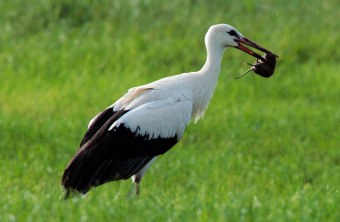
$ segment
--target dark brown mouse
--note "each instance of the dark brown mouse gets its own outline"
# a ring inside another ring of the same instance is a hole
[[[265,62],[259,59],[258,58],[254,64],[246,63],[251,66],[252,66],[249,70],[240,76],[235,78],[237,79],[243,76],[249,72],[252,71],[257,74],[263,77],[267,78],[273,75],[273,74],[275,70],[276,62],[276,57],[278,57],[274,54],[266,54],[264,58],[265,58]]]

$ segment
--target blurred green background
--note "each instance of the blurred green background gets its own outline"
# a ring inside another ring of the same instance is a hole
[[[283,0],[233,1],[174,0],[170,1],[135,0],[118,1],[62,0],[1,0],[0,8],[0,221],[7,221],[340,221],[340,77],[339,72],[340,14],[339,1],[287,1]],[[155,162],[144,177],[139,200],[125,198],[131,186],[131,181],[121,181],[107,184],[93,190],[85,196],[65,202],[60,200],[62,193],[60,181],[64,168],[77,149],[89,120],[100,111],[114,102],[131,87],[149,82],[169,75],[199,70],[205,62],[204,36],[209,26],[218,23],[227,23],[235,27],[244,35],[279,55],[275,75],[268,79],[250,74],[238,80],[233,79],[249,68],[242,63],[255,61],[252,57],[234,49],[226,50],[215,95],[203,120],[190,126],[178,145]]]

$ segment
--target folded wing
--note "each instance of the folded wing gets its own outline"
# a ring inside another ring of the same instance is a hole
[[[192,105],[190,100],[181,95],[174,94],[167,97],[159,98],[152,100],[153,90],[148,90],[147,92],[138,95],[118,110],[114,111],[117,107],[113,106],[104,111],[96,117],[92,121],[81,143],[80,149],[71,160],[66,168],[62,179],[62,183],[67,192],[74,191],[85,193],[91,188],[110,181],[130,178],[140,170],[154,157],[166,152],[177,143],[183,134],[186,127],[190,120]],[[142,105],[138,100],[146,102]]]

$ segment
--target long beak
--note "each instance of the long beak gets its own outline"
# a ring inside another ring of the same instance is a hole
[[[266,59],[257,53],[256,53],[250,49],[243,45],[247,45],[254,48],[266,53],[267,54],[271,54],[277,57],[279,57],[278,56],[266,49],[254,42],[244,37],[241,37],[239,41],[238,40],[239,45],[235,47],[257,58],[258,59],[262,60],[264,63],[266,60]]]

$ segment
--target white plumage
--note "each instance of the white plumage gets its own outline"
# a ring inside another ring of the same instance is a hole
[[[136,187],[136,193],[139,194],[139,184],[143,175],[157,156],[163,154],[176,144],[183,134],[187,126],[191,120],[196,121],[202,118],[212,96],[218,80],[223,52],[226,47],[233,47],[238,48],[260,59],[265,59],[247,48],[243,44],[251,46],[265,52],[270,52],[245,38],[234,27],[224,24],[210,26],[205,38],[205,43],[207,51],[207,59],[202,69],[196,72],[185,73],[164,78],[148,84],[131,89],[116,102],[91,120],[87,131],[77,153],[71,160],[65,170],[62,180],[62,184],[66,191],[66,198],[73,191],[85,193],[93,187],[114,180],[127,179],[131,177]]]
[[[129,128],[133,132],[138,135],[148,135],[149,139],[161,137],[164,138],[174,137],[176,134],[179,139],[183,134],[184,130],[191,117],[192,105],[192,101],[186,92],[181,92],[179,89],[178,92],[169,89],[155,88],[150,89],[142,87],[135,90],[147,89],[135,98],[132,102],[123,108],[130,111],[119,119],[111,126],[109,130],[121,124],[123,124]],[[119,102],[113,105],[113,110],[117,111],[122,109],[122,107]],[[131,98],[127,94],[126,99]]]

